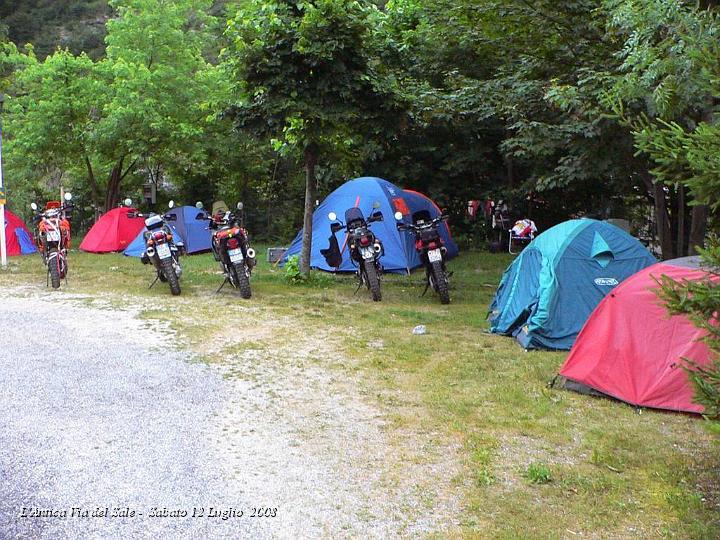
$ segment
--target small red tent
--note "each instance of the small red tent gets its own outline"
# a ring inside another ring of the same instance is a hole
[[[22,220],[17,216],[5,208],[5,232],[7,255],[12,256],[34,253],[37,251],[32,239],[32,235]]]
[[[133,208],[119,207],[113,209],[101,216],[86,235],[79,247],[83,251],[99,253],[123,251],[133,240],[144,227],[143,219],[136,217],[129,217],[128,213],[137,211]]]
[[[677,281],[715,278],[701,268],[699,257],[686,257],[652,265],[638,272],[624,281],[602,300],[586,322],[560,372],[566,380],[565,387],[584,392],[596,391],[634,405],[688,412],[703,413],[703,407],[692,402],[693,390],[683,367],[685,357],[703,366],[709,363],[709,348],[700,339],[705,335],[684,316],[670,317],[656,293],[658,286],[655,280],[664,274]]]

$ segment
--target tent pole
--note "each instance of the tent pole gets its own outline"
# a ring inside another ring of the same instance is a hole
[[[0,263],[3,269],[7,269],[7,247],[6,240],[5,203],[6,199],[3,180],[2,165],[2,116],[4,101],[4,94],[0,94]]]

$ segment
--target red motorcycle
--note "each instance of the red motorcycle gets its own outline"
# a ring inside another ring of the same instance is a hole
[[[210,216],[203,212],[197,213],[196,220],[209,220],[209,228],[212,232],[212,249],[215,260],[220,263],[225,279],[217,291],[218,292],[228,283],[239,290],[242,298],[247,299],[251,298],[250,276],[256,264],[256,252],[250,245],[248,232],[243,226],[241,216],[243,208],[243,202],[238,202],[236,212],[222,211]],[[200,211],[203,207],[202,202],[197,202],[196,206]]]
[[[39,210],[37,204],[33,202],[30,206],[35,213],[33,220],[37,225],[35,236],[35,241],[43,261],[47,268],[47,283],[57,290],[62,279],[67,280],[68,269],[67,252],[70,247],[70,233],[71,229],[68,215],[73,207],[71,202],[72,198],[71,193],[65,193],[64,202],[56,201],[48,201],[43,210]]]
[[[442,304],[450,304],[449,283],[449,274],[446,267],[446,259],[447,249],[444,245],[438,229],[441,223],[448,220],[448,215],[441,215],[433,219],[428,211],[422,210],[412,214],[412,223],[403,222],[403,216],[402,212],[396,212],[395,216],[398,230],[413,233],[415,240],[415,247],[426,272],[426,285],[423,296],[431,286],[437,293]]]

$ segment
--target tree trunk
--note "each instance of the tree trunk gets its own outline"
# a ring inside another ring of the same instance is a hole
[[[686,255],[685,248],[685,189],[683,184],[679,182],[678,186],[677,209],[677,230],[676,255],[680,257]]]
[[[304,161],[306,176],[306,185],[304,215],[303,236],[300,263],[300,272],[306,275],[310,273],[310,264],[312,241],[312,222],[316,190],[315,165],[316,167],[318,149],[316,144],[311,143],[304,149]]]
[[[693,206],[689,241],[688,248],[688,254],[693,255],[697,253],[696,247],[704,247],[704,243],[706,231],[708,209],[707,205],[696,205],[698,206]]]
[[[91,191],[91,195],[93,206],[96,211],[99,209],[100,203],[99,191],[90,160],[86,155],[85,158],[85,163],[87,168],[88,176],[88,181],[90,185]]]
[[[666,205],[664,186],[660,181],[656,181],[653,185],[654,204],[658,239],[660,244],[662,257],[665,260],[675,258],[675,255],[673,247],[672,230],[670,218]]]
[[[663,259],[669,259],[674,258],[672,233],[669,213],[667,209],[665,193],[663,184],[654,180],[649,172],[646,168],[645,170],[639,172],[648,193],[653,199],[657,239],[660,245],[661,253]]]
[[[117,206],[118,200],[119,186],[122,174],[122,168],[124,160],[124,156],[122,156],[112,169],[109,175],[108,179],[105,203],[105,210],[108,211]]]

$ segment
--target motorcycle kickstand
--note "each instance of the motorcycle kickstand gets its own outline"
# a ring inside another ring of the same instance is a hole
[[[159,275],[156,275],[155,279],[154,280],[150,285],[148,289],[151,289],[159,279]]]
[[[229,280],[226,276],[223,282],[220,287],[216,290],[215,294],[218,294],[222,289],[225,285],[225,284],[229,282]]]
[[[424,297],[428,290],[430,286],[430,284],[429,279],[426,283],[425,289],[424,290],[421,296],[422,297]]]
[[[356,289],[354,293],[355,296],[363,285],[363,283],[364,282],[360,281],[357,288]]]

